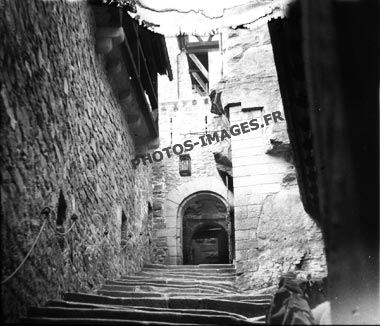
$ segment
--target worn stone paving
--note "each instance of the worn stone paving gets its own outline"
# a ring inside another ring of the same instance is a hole
[[[172,266],[152,264],[144,267],[142,271],[132,276],[124,276],[116,280],[108,280],[96,294],[68,293],[64,294],[62,300],[54,300],[47,302],[46,307],[29,307],[27,316],[21,320],[26,323],[60,323],[112,324],[145,325],[259,325],[264,324],[264,317],[272,296],[264,294],[251,294],[240,291],[235,285],[236,270],[234,265],[180,265]]]

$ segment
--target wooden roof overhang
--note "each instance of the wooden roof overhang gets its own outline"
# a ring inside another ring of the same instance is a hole
[[[166,74],[170,80],[173,80],[169,57],[167,51],[165,39],[163,35],[153,32],[142,26],[128,14],[127,10],[119,7],[115,7],[108,5],[103,5],[96,1],[92,3],[95,10],[95,17],[97,28],[123,28],[124,36],[122,41],[108,53],[112,57],[119,59],[127,69],[121,69],[123,74],[127,74],[132,86],[148,130],[150,135],[144,138],[156,139],[159,135],[157,114],[158,104],[157,74]],[[119,93],[123,85],[117,85]],[[119,68],[117,73],[121,73]],[[116,80],[120,81],[119,76]]]

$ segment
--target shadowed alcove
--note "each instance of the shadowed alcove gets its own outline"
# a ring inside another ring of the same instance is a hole
[[[227,208],[225,203],[213,193],[198,193],[189,198],[184,207],[182,221],[183,221],[182,232],[183,264],[221,264],[229,262],[229,242],[227,216]]]

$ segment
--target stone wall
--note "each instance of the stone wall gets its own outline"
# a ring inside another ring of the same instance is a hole
[[[300,198],[294,166],[282,156],[275,156],[268,153],[265,141],[265,122],[261,110],[242,112],[240,106],[231,108],[231,125],[257,119],[260,129],[231,138],[231,147],[233,168],[235,216],[236,259],[238,272],[243,273],[239,280],[239,285],[244,288],[251,287],[269,287],[276,284],[281,274],[292,269],[305,278],[309,272],[314,278],[320,278],[326,275],[326,265],[322,240],[322,234],[320,230],[304,210]],[[289,158],[289,153],[284,155]]]
[[[0,4],[1,44],[0,48],[1,122],[1,191],[2,223],[1,227],[2,281],[13,272],[28,252],[44,221],[41,210],[48,205],[57,213],[51,215],[30,257],[16,274],[2,286],[3,320],[14,320],[25,312],[25,306],[42,304],[46,299],[58,299],[61,293],[68,291],[93,292],[106,279],[138,271],[145,259],[149,260],[149,247],[148,202],[152,202],[151,167],[142,165],[133,171],[129,160],[135,156],[133,142],[125,119],[108,83],[101,56],[95,54],[94,29],[92,12],[86,2],[44,1],[4,1]],[[79,218],[70,232],[71,218],[74,212]],[[56,236],[55,229],[69,231],[66,236]],[[121,248],[122,222],[124,242]],[[60,191],[62,193],[59,210],[58,205]]]
[[[258,287],[265,287],[277,284],[280,274],[289,270],[297,270],[303,274],[311,273],[315,277],[326,276],[326,268],[321,231],[303,209],[298,190],[296,177],[292,160],[285,122],[270,120],[268,125],[263,119],[264,115],[277,111],[284,117],[267,23],[268,16],[239,29],[224,28],[222,32],[223,40],[223,76],[216,88],[217,91],[222,91],[222,104],[241,102],[241,105],[230,108],[230,125],[256,119],[260,125],[259,129],[231,139],[231,145],[234,187],[235,211],[236,262],[238,271],[241,275],[239,283],[243,288]],[[272,14],[279,15],[279,11]]]
[[[211,189],[210,181],[204,184],[200,180],[210,178],[215,186],[219,187],[218,194],[227,199],[227,190],[224,186],[217,170],[213,154],[214,146],[201,147],[200,143],[189,153],[191,157],[191,176],[183,177],[179,175],[179,157],[173,154],[170,158],[165,157],[161,162],[153,164],[154,177],[153,230],[153,236],[160,249],[157,249],[157,262],[176,264],[179,258],[178,253],[180,245],[175,237],[182,237],[180,228],[183,227],[177,223],[177,211],[171,220],[165,206],[169,200],[173,201],[169,194],[177,189],[179,197],[174,204],[179,205],[190,193],[180,191],[179,188],[188,184],[191,190],[193,184],[202,185],[202,189],[196,189],[206,191]],[[206,129],[210,131],[220,127],[220,118],[210,113],[210,103],[208,98],[199,98],[191,100],[184,100],[168,102],[160,102],[159,113],[160,149],[182,143],[187,140],[192,140],[193,144],[200,141],[198,137],[204,135]],[[169,246],[173,250],[169,253]],[[207,119],[207,128],[204,120]]]
[[[227,191],[222,182],[216,167],[213,153],[215,148],[211,146],[202,147],[198,145],[190,152],[192,175],[187,177],[181,177],[179,173],[179,158],[176,154],[169,158],[165,157],[162,161],[153,163],[154,179],[153,226],[153,234],[155,249],[155,261],[159,263],[174,264],[182,264],[182,217],[178,217],[179,207],[185,198],[197,191],[208,191],[212,189],[226,200]],[[221,119],[210,112],[211,103],[208,97],[202,97],[192,89],[188,63],[186,53],[179,49],[177,38],[172,36],[165,38],[173,74],[173,81],[169,82],[163,76],[159,76],[158,92],[159,96],[159,115],[160,149],[182,143],[187,140],[192,140],[193,144],[200,141],[198,137],[204,135],[208,131],[221,128],[222,123]],[[211,64],[214,70],[213,77],[218,76],[218,68]]]
[[[318,228],[304,211],[300,201],[285,122],[271,120],[267,126],[263,120],[263,115],[277,111],[284,117],[267,22],[270,17],[281,15],[281,6],[276,6],[270,13],[241,28],[221,28],[221,59],[216,51],[208,57],[218,62],[212,68],[214,78],[219,72],[223,74],[215,89],[222,92],[221,104],[242,103],[230,109],[230,124],[225,118],[210,113],[211,106],[206,98],[201,98],[192,92],[187,63],[184,53],[180,53],[175,37],[167,41],[174,78],[173,82],[176,92],[164,81],[159,88],[160,109],[160,139],[162,148],[191,139],[194,143],[200,135],[228,128],[231,124],[245,122],[257,117],[260,126],[259,130],[233,137],[216,145],[195,148],[190,153],[192,161],[192,177],[180,177],[178,171],[178,156],[154,164],[154,205],[153,232],[157,250],[156,261],[169,264],[181,263],[181,244],[183,240],[182,219],[183,203],[189,195],[215,187],[217,193],[226,201],[233,198],[227,192],[217,171],[213,153],[222,152],[232,160],[234,189],[235,242],[236,264],[240,275],[239,284],[244,288],[269,286],[276,284],[281,273],[293,269],[305,274],[310,272],[314,277],[324,276],[326,272],[322,237]],[[256,8],[249,7],[253,17],[257,17]],[[216,67],[221,60],[223,68]],[[244,11],[244,5],[239,10]]]
[[[251,280],[251,285],[263,287],[272,285],[277,280],[284,271],[293,270],[297,272],[301,277],[306,278],[309,272],[313,277],[318,279],[326,276],[326,263],[324,253],[324,248],[321,244],[322,233],[311,218],[304,212],[300,197],[298,188],[295,182],[289,183],[284,180],[279,191],[275,193],[268,195],[263,204],[257,227],[257,263],[259,268]]]

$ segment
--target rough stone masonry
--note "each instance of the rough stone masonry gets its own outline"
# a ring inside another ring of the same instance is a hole
[[[181,264],[181,219],[184,215],[180,205],[187,198],[202,191],[210,193],[227,208],[235,204],[236,232],[236,257],[243,287],[270,286],[276,282],[280,273],[290,267],[323,273],[325,266],[321,234],[301,207],[294,169],[286,149],[288,144],[284,123],[278,128],[261,128],[259,136],[247,147],[247,139],[225,145],[231,147],[235,193],[228,191],[220,177],[214,158],[214,147],[210,145],[192,153],[193,175],[186,180],[178,175],[178,159],[157,163],[153,166],[141,164],[134,170],[130,162],[136,155],[130,130],[107,79],[103,56],[95,54],[94,21],[91,10],[85,2],[27,1],[19,0],[0,2],[0,28],[2,35],[0,50],[1,151],[2,261],[2,280],[10,276],[26,255],[44,224],[45,215],[39,213],[48,205],[52,212],[31,255],[19,271],[2,286],[3,318],[9,321],[24,313],[26,305],[41,305],[48,299],[57,298],[64,292],[94,292],[105,279],[139,271],[145,259],[170,264]],[[242,100],[263,106],[268,114],[282,109],[266,23],[260,21],[249,29],[223,31],[223,60],[224,74],[219,84],[225,104]],[[177,67],[174,82],[160,86],[160,126],[161,142],[167,146],[180,142],[194,133],[226,128],[223,119],[210,113],[209,98],[193,97],[185,53],[179,51],[176,38],[167,43],[172,67]],[[254,172],[247,176],[238,174],[246,168],[242,161],[250,163]],[[241,112],[232,113],[232,119],[239,120]],[[243,121],[251,121],[250,113],[244,113]],[[186,203],[190,208],[196,204],[192,201]]]
[[[218,142],[222,142],[226,139],[231,139],[232,136],[237,136],[251,132],[259,129],[260,125],[255,117],[254,119],[237,124],[231,125],[228,129],[224,129],[207,133],[198,137],[199,141],[193,141],[189,139],[184,141],[183,144],[179,143],[154,151],[152,154],[148,153],[138,156],[131,160],[131,163],[134,169],[140,164],[146,165],[155,162],[161,162],[165,157],[169,159],[175,155],[180,155],[186,152],[189,152],[193,150],[195,146],[199,145],[202,147],[214,144]],[[270,120],[274,120],[274,123],[286,120],[281,115],[281,111],[276,111],[271,114],[267,114],[263,116],[265,124],[261,124],[261,128],[262,128],[268,125]]]
[[[222,93],[222,102],[224,106],[230,103],[242,103],[230,109],[230,121],[226,124],[226,118],[210,113],[211,105],[208,100],[192,92],[189,70],[185,52],[179,49],[176,38],[172,37],[166,39],[172,67],[177,67],[174,71],[173,87],[169,87],[168,82],[163,79],[159,83],[160,103],[160,129],[161,145],[166,146],[182,143],[190,138],[197,142],[206,132],[212,135],[215,130],[224,130],[234,125],[255,119],[265,126],[258,130],[232,137],[218,143],[231,158],[232,167],[225,169],[233,176],[234,194],[228,192],[219,175],[214,156],[220,149],[212,145],[195,147],[190,153],[191,157],[192,176],[181,178],[178,174],[178,156],[153,163],[154,175],[154,201],[153,206],[154,240],[158,248],[157,261],[175,264],[181,263],[184,255],[183,223],[189,198],[201,195],[205,192],[213,193],[234,207],[235,227],[235,261],[240,275],[238,284],[245,288],[269,287],[277,284],[279,276],[290,269],[295,269],[302,274],[312,273],[314,277],[326,276],[326,266],[321,231],[303,209],[297,185],[297,181],[284,121],[267,125],[264,116],[282,110],[281,100],[268,30],[265,18],[248,27],[240,29],[226,28],[222,30],[222,47],[219,52],[208,52],[209,71],[223,71],[223,75],[214,79],[214,88]],[[260,111],[246,110],[253,107],[261,107]]]
[[[39,213],[47,205],[58,211],[58,195],[62,192],[59,220],[56,214],[52,214],[32,254],[22,267],[9,281],[2,285],[3,320],[13,320],[24,313],[26,305],[41,304],[47,299],[58,298],[63,291],[94,291],[105,278],[139,271],[144,260],[149,258],[149,241],[148,206],[152,196],[150,167],[142,166],[133,171],[129,160],[135,155],[133,142],[123,115],[109,85],[101,56],[95,54],[94,21],[88,2],[46,1],[2,1],[0,5],[1,43],[0,49],[1,153],[1,202],[2,210],[1,233],[2,281],[11,274],[26,255],[45,220]],[[72,224],[71,217],[74,212],[79,217],[73,228],[64,238],[56,234],[56,228],[66,233]],[[126,240],[123,250],[120,245],[122,224]]]

